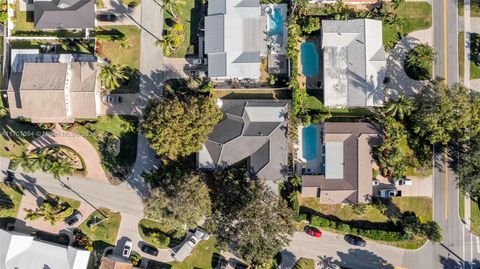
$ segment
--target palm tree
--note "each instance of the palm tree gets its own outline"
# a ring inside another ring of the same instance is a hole
[[[34,169],[35,159],[32,155],[32,154],[27,153],[27,151],[23,151],[19,156],[12,156],[12,169],[16,170],[19,166],[23,168],[26,172],[32,172],[36,169]]]
[[[126,71],[125,70],[126,67],[123,65],[108,65],[106,64],[102,66],[101,70],[100,75],[99,75],[103,85],[104,85],[107,90],[112,90],[116,89],[120,87],[120,81],[128,79],[128,75]]]
[[[62,176],[68,175],[72,175],[74,173],[75,169],[73,164],[71,160],[66,158],[62,159],[60,159],[52,162],[47,172],[51,173],[55,179],[59,180]]]
[[[405,1],[406,0],[392,0],[393,8],[395,10],[399,8]]]
[[[184,4],[183,0],[163,0],[163,4],[162,7],[163,9],[167,9],[170,14],[174,19],[176,21],[178,18],[175,12],[176,11],[178,10],[177,5],[182,4]]]
[[[397,118],[401,120],[406,116],[410,115],[413,109],[413,102],[411,99],[404,97],[406,96],[400,95],[396,101],[391,101],[387,103],[384,110],[385,114],[386,114],[392,117]]]
[[[435,61],[436,61],[436,53],[435,51],[430,45],[426,44],[422,44],[417,46],[413,49],[413,53],[411,57],[407,57],[407,61],[409,64],[416,65],[424,66]]]

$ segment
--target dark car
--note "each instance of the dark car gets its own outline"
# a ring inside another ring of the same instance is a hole
[[[146,244],[144,244],[141,248],[141,249],[143,252],[153,256],[157,256],[159,252],[158,249],[150,245]]]
[[[7,184],[13,184],[14,180],[14,173],[12,171],[8,171],[7,169],[6,174],[6,176],[4,180],[4,183]]]
[[[349,244],[361,247],[365,247],[366,245],[366,241],[360,237],[354,235],[348,234],[343,238],[349,243]]]
[[[71,227],[78,223],[79,223],[79,221],[83,219],[83,217],[81,213],[77,211],[75,211],[72,215],[66,218],[65,221],[67,227]]]
[[[117,95],[107,95],[103,97],[103,101],[104,103],[108,103],[112,104],[121,103],[122,101],[122,97]]]
[[[96,16],[98,21],[115,22],[117,20],[117,16],[115,14],[109,13],[100,13],[102,14],[97,14],[97,16]]]
[[[224,256],[221,255],[217,253],[214,253],[212,257],[212,268],[215,269],[225,269],[228,263]]]

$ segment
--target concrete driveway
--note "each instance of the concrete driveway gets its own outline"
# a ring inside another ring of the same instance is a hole
[[[140,116],[142,112],[140,105],[140,101],[139,94],[111,94],[122,98],[122,102],[113,104],[102,102],[100,104],[100,115],[113,115],[117,114],[122,115],[129,115]]]
[[[101,8],[97,8],[97,13],[112,13],[117,15],[117,21],[113,22],[96,21],[96,25],[99,26],[123,25],[135,25],[140,26],[141,16],[141,4],[134,8],[129,8],[123,5],[120,0],[103,0],[105,7]]]
[[[432,197],[433,183],[433,175],[425,178],[417,178],[409,177],[412,181],[412,185],[408,186],[404,185],[400,186],[395,186],[395,184],[390,182],[386,180],[380,180],[380,185],[373,187],[373,192],[374,196],[378,195],[378,191],[382,189],[394,189],[402,191],[402,196],[408,197],[417,196],[423,196]]]

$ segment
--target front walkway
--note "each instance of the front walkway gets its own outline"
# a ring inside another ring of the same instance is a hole
[[[386,84],[386,94],[388,98],[394,97],[394,98],[400,95],[412,96],[419,92],[426,82],[414,80],[408,77],[404,70],[403,65],[406,54],[417,45],[426,43],[432,45],[433,45],[433,29],[432,27],[428,29],[416,31],[408,34],[401,39],[392,50],[388,53],[386,75],[390,80],[388,84]]]
[[[29,151],[40,148],[51,146],[65,146],[73,150],[80,155],[83,160],[87,170],[86,177],[88,178],[95,179],[100,181],[109,182],[108,178],[103,169],[101,159],[97,151],[87,139],[78,134],[62,130],[58,125],[57,128],[53,131],[43,135],[32,142],[28,148]]]

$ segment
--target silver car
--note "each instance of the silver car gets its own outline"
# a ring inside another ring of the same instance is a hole
[[[75,213],[65,219],[66,226],[70,228],[71,227],[72,227],[78,223],[79,223],[79,221],[83,219],[83,217],[81,213],[77,211]]]
[[[132,248],[133,245],[131,240],[127,240],[124,245],[124,247],[122,252],[122,256],[126,258],[129,258],[131,254]]]

